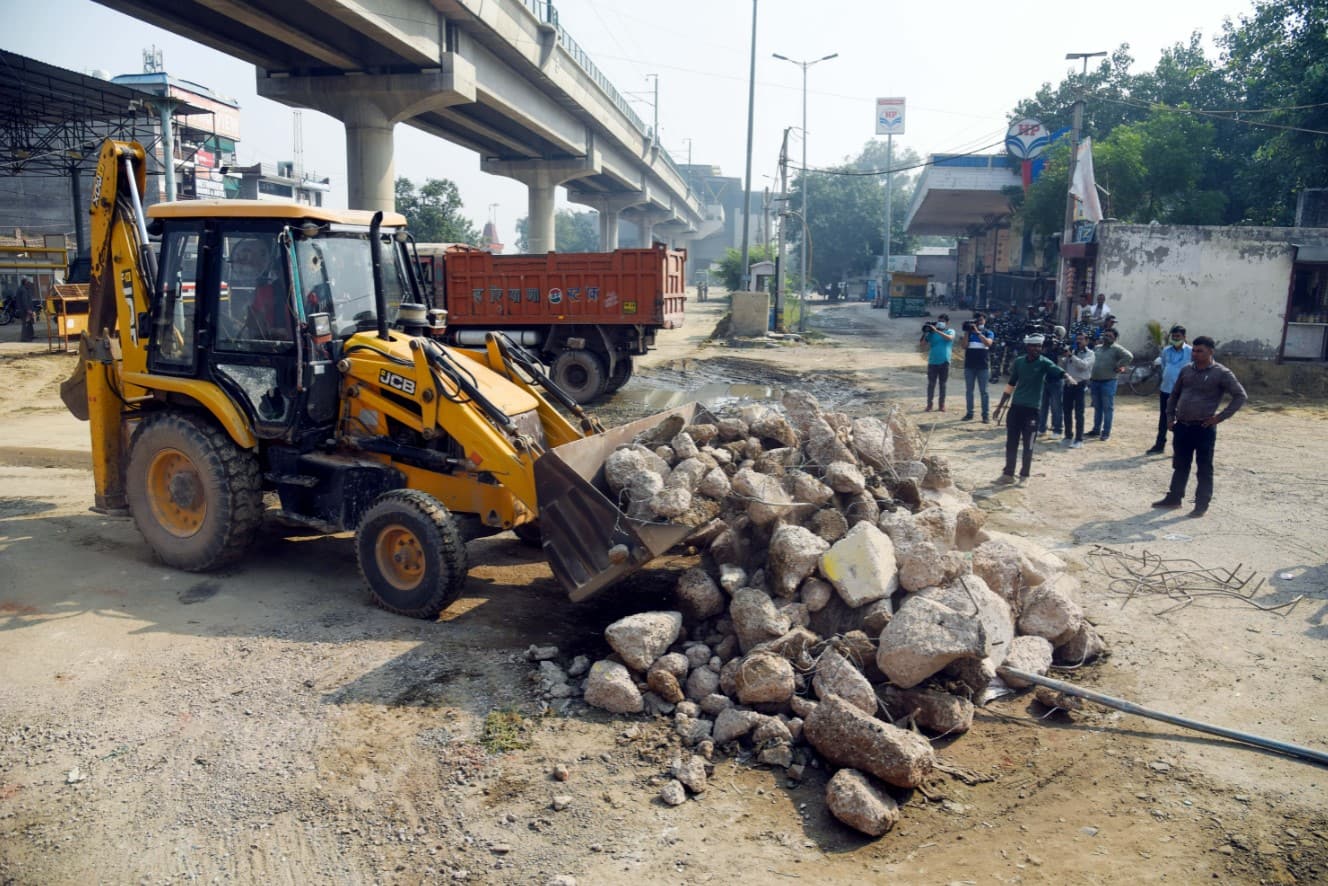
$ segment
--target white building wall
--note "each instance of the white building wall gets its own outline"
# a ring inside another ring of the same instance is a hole
[[[1284,318],[1296,245],[1328,246],[1328,229],[1100,224],[1095,290],[1107,294],[1107,303],[1119,319],[1122,344],[1136,353],[1148,347],[1147,321],[1156,320],[1166,329],[1176,322],[1186,326],[1190,338],[1205,334],[1216,339],[1219,355],[1275,358],[1282,339]]]

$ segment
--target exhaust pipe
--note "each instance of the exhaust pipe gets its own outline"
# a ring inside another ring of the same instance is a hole
[[[383,213],[380,209],[373,215],[370,225],[369,238],[371,242],[371,265],[372,279],[377,317],[378,337],[383,340],[390,340],[387,322],[387,309],[383,284],[381,260],[381,241],[380,232]]]

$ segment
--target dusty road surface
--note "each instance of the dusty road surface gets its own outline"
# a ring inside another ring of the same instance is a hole
[[[508,535],[475,543],[467,593],[436,623],[413,622],[369,607],[349,539],[293,537],[272,526],[243,565],[220,575],[188,575],[158,566],[130,522],[91,514],[86,428],[65,414],[56,392],[72,361],[15,344],[13,328],[0,332],[0,884],[178,882],[347,883],[545,883],[561,875],[583,883],[905,882],[909,883],[1328,882],[1328,769],[1210,736],[1107,710],[1051,717],[1026,695],[991,702],[965,737],[937,742],[938,755],[967,780],[942,774],[906,797],[900,826],[872,841],[835,823],[821,803],[826,773],[813,769],[797,784],[778,771],[721,760],[706,794],[673,809],[655,799],[677,743],[665,723],[574,708],[570,716],[543,715],[524,650],[536,643],[597,657],[605,624],[630,611],[665,606],[677,572],[695,560],[673,555],[591,605],[569,606],[542,561]],[[1166,488],[1168,460],[1141,454],[1152,443],[1153,402],[1122,395],[1111,443],[1040,450],[1029,484],[996,492],[1004,432],[960,419],[963,382],[952,382],[947,414],[923,414],[916,320],[890,320],[858,303],[818,308],[812,344],[740,349],[705,343],[720,308],[692,303],[688,327],[669,334],[633,380],[598,412],[614,423],[687,398],[777,398],[785,387],[804,387],[838,410],[870,415],[889,399],[905,403],[989,514],[989,526],[1030,536],[1062,555],[1082,582],[1082,603],[1112,648],[1108,660],[1061,676],[1146,706],[1328,751],[1328,594],[1325,408],[1260,395],[1219,433],[1216,501],[1202,521],[1148,507]],[[1202,595],[1183,606],[1113,569],[1143,553],[1254,576],[1254,601]]]

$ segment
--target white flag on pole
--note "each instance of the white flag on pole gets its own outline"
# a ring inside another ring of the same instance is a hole
[[[1093,222],[1101,221],[1103,216],[1095,182],[1092,154],[1091,138],[1085,138],[1078,150],[1074,176],[1071,183],[1070,192],[1079,203],[1077,216]]]

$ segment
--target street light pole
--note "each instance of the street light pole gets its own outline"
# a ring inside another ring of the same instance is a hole
[[[1090,58],[1107,56],[1107,51],[1086,53],[1066,53],[1065,60],[1083,60],[1083,69],[1079,95],[1073,107],[1073,119],[1071,137],[1071,154],[1070,158],[1065,217],[1061,244],[1063,249],[1072,236],[1074,213],[1074,198],[1071,192],[1077,165],[1077,154],[1082,126],[1084,109],[1083,86],[1086,81],[1087,64]],[[1062,255],[1062,271],[1060,276],[1061,290],[1061,301],[1072,300],[1072,294],[1068,292],[1068,265]]]
[[[787,61],[802,68],[802,141],[801,214],[805,227],[808,217],[808,193],[810,182],[807,163],[807,146],[808,140],[807,117],[807,69],[820,62],[836,58],[839,53],[834,53],[809,61],[794,60],[778,53],[773,53],[774,58]],[[799,267],[801,280],[800,291],[804,306],[801,311],[805,314],[805,303],[807,299],[808,272],[807,261],[808,252],[806,236],[801,237],[801,250]],[[782,324],[782,316],[777,316],[777,324]]]
[[[744,185],[744,203],[743,207],[740,278],[742,291],[749,291],[751,279],[749,264],[749,241],[752,179],[751,174],[753,143],[757,20],[757,0],[752,0],[752,30],[749,79],[749,97],[747,127],[746,162]]]

